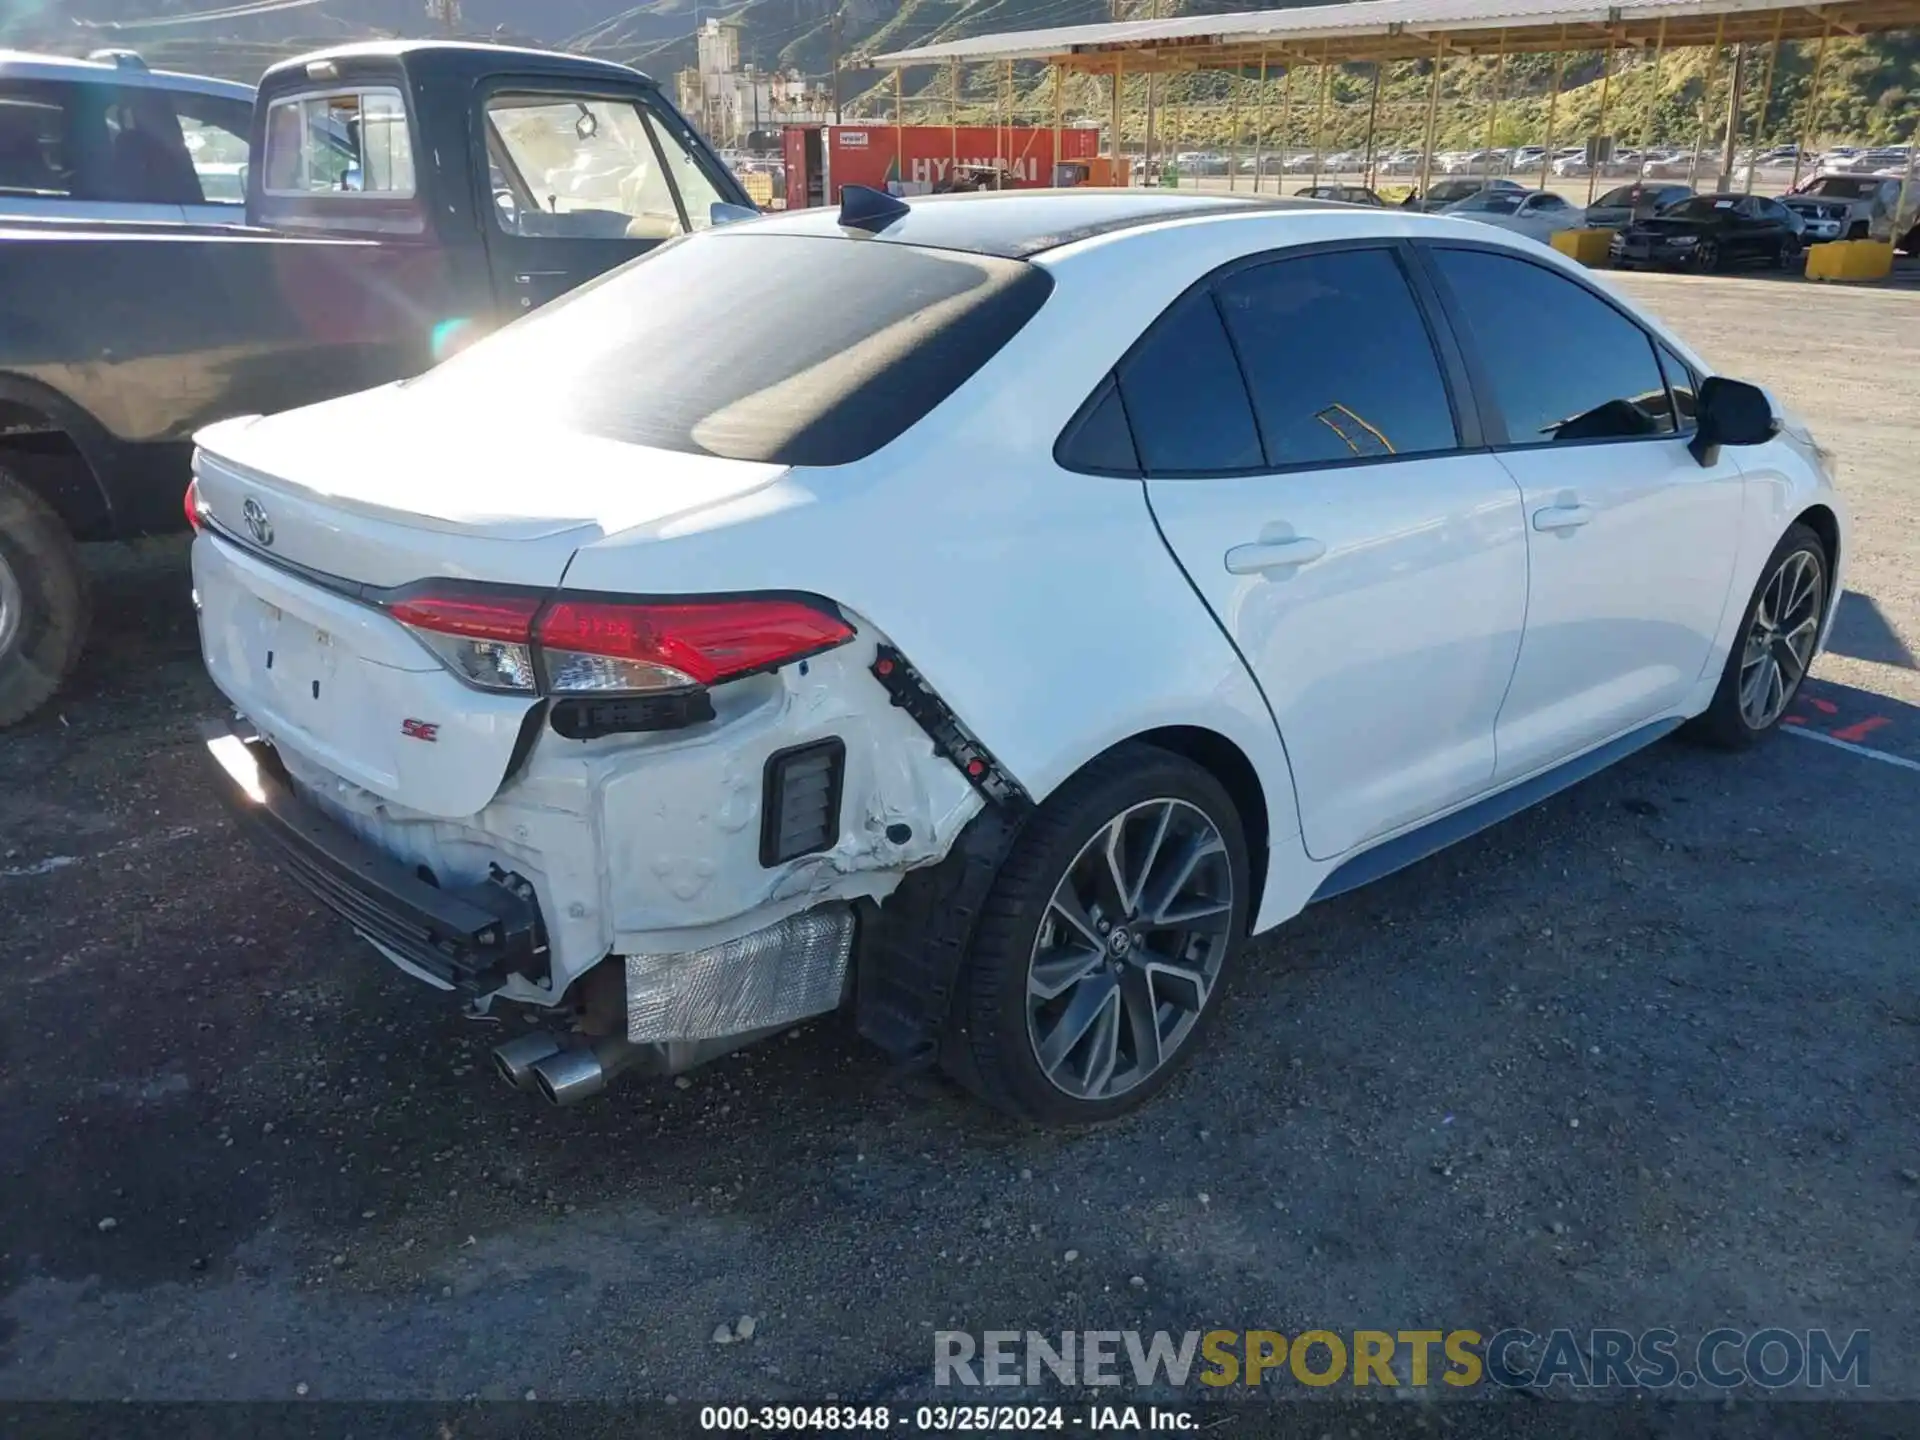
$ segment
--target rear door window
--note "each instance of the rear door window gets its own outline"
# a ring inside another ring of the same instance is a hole
[[[1575,282],[1527,260],[1481,251],[1434,247],[1429,251],[1458,311],[1503,415],[1510,445],[1533,445],[1582,441],[1633,439],[1672,434],[1677,429],[1666,386],[1648,334],[1613,306]]]
[[[132,203],[176,205],[197,204],[202,200],[201,188],[181,127],[166,93],[159,90],[99,85],[103,134],[99,156],[83,177],[87,198]]]
[[[1225,275],[1214,285],[1219,307],[1247,380],[1267,466],[1274,468],[1435,453],[1456,448],[1457,434],[1445,384],[1428,330],[1397,258],[1386,248],[1370,248],[1281,259]]]
[[[906,432],[975,374],[1037,313],[1053,286],[1045,272],[1022,261],[888,243],[720,230],[673,240],[559,299],[409,382],[409,388],[480,414],[522,416],[608,439],[678,451],[799,466],[834,466],[861,459]]]
[[[73,87],[42,82],[0,79],[0,198],[58,198],[72,196],[75,186]]]

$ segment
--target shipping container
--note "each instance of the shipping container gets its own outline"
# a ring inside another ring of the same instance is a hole
[[[1056,160],[1052,128],[1004,126],[896,126],[884,124],[811,125],[786,126],[784,134],[788,205],[793,208],[839,204],[841,186],[855,184],[906,195],[929,194],[951,183],[956,166],[1000,168],[1010,189],[1086,184],[1089,163],[1098,153],[1099,131],[1072,127],[1060,131],[1061,153]]]

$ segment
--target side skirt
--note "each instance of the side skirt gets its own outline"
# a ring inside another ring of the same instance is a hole
[[[1574,785],[1672,733],[1684,723],[1683,718],[1667,718],[1634,729],[1586,753],[1382,843],[1343,862],[1329,873],[1310,897],[1309,904],[1333,898],[1405,868],[1506,819]]]

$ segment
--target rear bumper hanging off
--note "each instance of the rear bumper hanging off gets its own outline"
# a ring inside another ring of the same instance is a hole
[[[364,841],[296,795],[272,746],[216,723],[202,729],[216,772],[216,788],[246,833],[263,846],[290,877],[396,962],[437,984],[468,993],[492,993],[516,973],[541,986],[548,982],[548,944],[533,887],[524,877],[497,868],[484,883],[444,889]]]

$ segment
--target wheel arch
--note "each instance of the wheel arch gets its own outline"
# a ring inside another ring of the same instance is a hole
[[[112,532],[112,508],[100,477],[100,463],[108,443],[103,431],[56,392],[18,375],[0,375],[0,460],[10,454],[42,458],[46,463],[19,466],[16,477],[52,509],[76,540],[104,539]]]
[[[1271,822],[1265,790],[1253,762],[1235,741],[1215,730],[1193,725],[1170,725],[1139,733],[1132,740],[1181,756],[1210,774],[1225,790],[1235,806],[1247,845],[1252,902],[1248,909],[1249,928],[1254,925],[1270,868]]]

